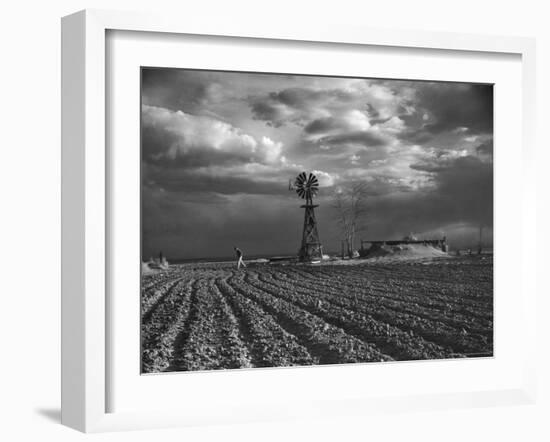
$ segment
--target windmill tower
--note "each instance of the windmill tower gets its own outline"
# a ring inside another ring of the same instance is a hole
[[[303,172],[296,177],[293,185],[289,184],[289,190],[295,190],[300,197],[305,200],[305,204],[300,207],[305,209],[303,231],[301,246],[299,252],[299,257],[300,261],[310,261],[322,258],[322,246],[320,242],[314,210],[318,205],[313,205],[313,198],[318,191],[319,185],[317,178],[313,173],[306,174],[306,172]]]

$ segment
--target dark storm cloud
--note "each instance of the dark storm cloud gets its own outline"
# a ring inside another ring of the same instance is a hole
[[[433,134],[439,134],[446,131],[460,130],[464,127],[468,134],[484,134],[492,132],[493,124],[493,85],[466,84],[428,83],[419,88],[417,96],[418,100],[417,108],[426,113],[430,116],[430,121],[422,126],[421,130]]]
[[[369,121],[372,126],[374,126],[386,123],[387,122],[392,118],[390,117],[386,117],[388,118],[371,118]]]
[[[493,175],[492,164],[486,163],[474,156],[467,156],[449,160],[433,161],[428,163],[414,164],[410,168],[430,173],[433,184],[432,189],[414,193],[385,196],[371,201],[371,212],[377,221],[374,226],[374,232],[396,238],[409,231],[423,232],[435,229],[442,226],[459,223],[468,223],[474,225],[492,226],[493,190]]]
[[[287,120],[287,114],[284,109],[279,106],[273,104],[262,100],[258,100],[251,103],[251,108],[255,119],[261,120],[266,122],[266,123],[275,127],[279,127],[283,125]]]
[[[141,140],[141,146],[142,160],[146,162],[157,162],[159,158],[168,148],[178,141],[178,136],[162,127],[146,122],[142,115]]]
[[[366,106],[368,113],[371,117],[371,124],[377,124],[378,122],[382,122],[390,118],[380,118],[380,113],[371,103],[367,103]]]
[[[430,141],[434,138],[435,134],[427,128],[427,124],[424,120],[424,115],[428,116],[425,109],[417,109],[410,115],[402,115],[400,118],[405,122],[405,128],[401,132],[397,134],[398,139],[405,143],[416,144],[424,144]]]
[[[354,132],[349,132],[342,134],[335,135],[324,137],[319,139],[319,143],[329,145],[337,145],[353,143],[354,144],[358,144],[367,147],[376,147],[388,145],[388,139],[379,133],[368,131],[356,131]]]
[[[202,105],[208,97],[212,82],[207,80],[208,78],[215,79],[215,73],[188,71],[172,69],[142,69],[142,100],[143,104],[155,106],[160,106],[172,110],[181,110],[189,112],[194,110]]]
[[[453,83],[437,82],[419,82],[415,84],[411,82],[397,81],[393,84],[389,81],[384,81],[384,85],[392,89],[396,94],[400,94],[403,90],[410,89],[414,90],[414,94],[405,101],[410,112],[399,112],[399,116],[405,123],[404,130],[396,135],[401,141],[416,144],[424,144],[432,141],[435,137],[452,133],[467,135],[493,134],[493,86],[486,84]]]
[[[309,135],[320,135],[333,132],[340,132],[340,135],[348,135],[341,132],[349,131],[350,127],[350,122],[344,117],[327,117],[311,120],[304,128],[304,132]],[[389,119],[380,120],[379,124],[380,123],[387,122]],[[360,132],[356,131],[355,136]],[[372,134],[373,137],[377,135]],[[355,135],[351,135],[352,137]]]
[[[346,91],[337,89],[327,90],[319,90],[308,88],[302,88],[294,87],[275,92],[271,92],[263,96],[255,97],[251,98],[251,108],[254,118],[263,121],[272,126],[279,127],[287,123],[308,124],[317,107],[330,105],[335,102],[340,106],[353,100],[353,94]]]
[[[328,117],[324,118],[321,118],[313,120],[304,127],[304,131],[309,134],[313,134],[324,133],[328,131],[333,130],[337,128],[341,125],[340,121],[332,117]]]
[[[348,102],[353,99],[353,95],[348,92],[339,89],[327,90],[317,90],[306,88],[290,88],[277,92],[273,92],[269,94],[270,99],[275,102],[279,102],[286,105],[297,109],[306,110],[319,103],[328,100],[335,100],[339,102]]]

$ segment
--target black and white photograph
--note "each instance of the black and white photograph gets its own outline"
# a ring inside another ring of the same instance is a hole
[[[550,337],[549,204],[550,34],[547,3],[465,0],[453,5],[431,0],[379,2],[344,0],[325,5],[314,0],[282,0],[272,4],[250,0],[155,1],[117,0],[57,1],[19,0],[2,4],[2,203],[2,350],[0,442],[150,442],[156,439],[189,442],[550,442],[550,352],[546,350]]]
[[[141,200],[141,374],[175,372],[493,357],[493,84],[397,79],[336,77],[282,73],[239,72],[153,67],[141,67],[141,147]]]

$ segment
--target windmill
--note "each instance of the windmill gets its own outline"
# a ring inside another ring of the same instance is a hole
[[[303,231],[301,247],[299,251],[299,259],[302,261],[310,261],[322,258],[322,245],[320,244],[317,223],[315,217],[314,208],[319,206],[313,204],[313,198],[319,190],[319,181],[313,173],[306,174],[306,172],[302,172],[296,178],[293,184],[289,181],[289,190],[295,190],[299,197],[305,200],[305,204],[300,207],[305,209]]]

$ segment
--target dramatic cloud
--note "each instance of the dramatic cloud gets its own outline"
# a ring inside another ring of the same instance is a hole
[[[433,122],[427,124],[425,129],[436,134],[445,131],[465,129],[469,133],[475,134],[492,132],[493,122],[493,88],[485,85],[440,83],[436,85],[430,84],[422,88],[418,95],[420,102],[419,107],[425,109]]]
[[[144,105],[142,111],[143,149],[144,160],[151,162],[162,162],[170,164],[180,164],[184,167],[192,167],[206,163],[243,163],[247,162],[274,163],[281,159],[282,143],[276,142],[265,136],[258,139],[225,122],[209,117],[189,115],[181,111],[172,111],[162,108]]]
[[[265,121],[270,124],[276,126],[280,126],[286,123],[304,124],[312,118],[322,118],[330,114],[330,110],[334,107],[341,107],[343,103],[350,103],[353,99],[353,95],[349,92],[337,89],[331,90],[319,90],[307,88],[290,88],[276,92],[272,92],[264,97],[259,97],[252,102],[252,109],[255,118]]]
[[[407,231],[418,232],[428,232],[439,231],[448,236],[457,225],[462,231],[466,225],[475,228],[481,226],[493,228],[493,177],[492,164],[483,162],[477,157],[465,156],[452,159],[449,158],[411,165],[412,169],[424,171],[430,175],[432,185],[419,192],[400,192],[384,197],[371,199],[370,206],[372,235],[379,236],[398,237]],[[470,237],[470,244],[474,241]]]
[[[167,109],[194,113],[203,110],[208,111],[207,107],[212,107],[222,99],[225,89],[218,80],[218,72],[164,69],[142,69],[142,103],[151,106],[160,106]]]
[[[235,242],[241,244],[249,254],[293,253],[298,249],[303,212],[295,192],[289,192],[288,184],[300,171],[315,172],[320,182],[317,213],[321,238],[327,251],[338,249],[340,237],[330,196],[338,189],[360,181],[367,184],[369,199],[368,237],[399,238],[411,231],[427,235],[445,234],[464,243],[471,241],[478,226],[492,229],[493,89],[491,85],[393,80],[379,80],[168,69],[142,69],[142,173],[143,255],[156,254],[161,248],[168,257],[185,258],[229,255]]]
[[[402,140],[420,143],[426,142],[438,135],[450,132],[457,134],[483,134],[492,133],[493,127],[493,90],[491,86],[485,85],[456,83],[426,83],[419,86],[415,95],[416,100],[415,111],[411,114],[402,117],[411,127],[400,135]]]
[[[359,110],[350,110],[336,117],[328,117],[316,119],[310,122],[304,127],[304,131],[311,137],[320,136],[325,136],[337,134],[344,130],[357,131],[366,131],[371,127],[367,112],[362,112]]]

